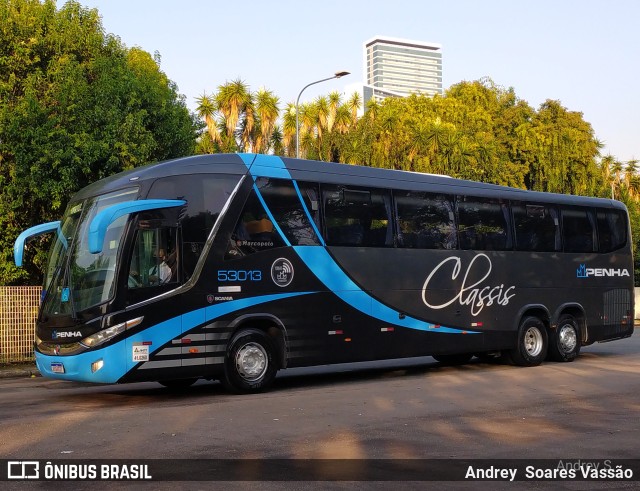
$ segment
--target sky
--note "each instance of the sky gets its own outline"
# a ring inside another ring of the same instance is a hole
[[[570,111],[582,112],[585,120],[591,124],[598,139],[604,143],[603,155],[611,154],[622,162],[640,158],[640,1],[634,0],[384,0],[269,0],[221,1],[215,0],[78,0],[83,6],[99,9],[106,32],[119,36],[125,45],[161,55],[161,70],[176,83],[189,108],[194,111],[198,96],[214,93],[225,82],[242,79],[253,92],[264,86],[280,98],[282,107],[295,101],[301,89],[310,82],[332,76],[336,71],[347,70],[351,75],[312,86],[304,91],[301,102],[335,91],[342,92],[346,85],[364,81],[363,43],[378,35],[441,44],[443,57],[443,85],[445,89],[463,80],[471,81],[489,76],[498,86],[513,87],[516,95],[537,109],[546,99],[557,100]]]

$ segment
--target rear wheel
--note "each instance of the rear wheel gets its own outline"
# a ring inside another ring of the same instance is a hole
[[[572,361],[578,356],[581,345],[581,339],[580,332],[576,319],[571,315],[563,315],[560,318],[556,329],[551,332],[549,342],[549,358],[555,361],[564,362]]]
[[[276,361],[274,342],[265,332],[255,329],[247,329],[239,332],[235,335],[230,344],[225,359],[224,374],[222,381],[226,388],[234,392],[246,393],[259,392],[267,389],[275,378],[278,368]]]
[[[520,366],[535,366],[540,364],[546,356],[547,352],[547,344],[548,340],[546,328],[543,322],[537,317],[530,316],[523,319],[519,327],[517,345],[509,353],[513,363]]]

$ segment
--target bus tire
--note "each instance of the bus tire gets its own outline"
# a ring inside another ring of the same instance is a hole
[[[543,322],[538,317],[530,316],[523,319],[520,324],[518,331],[517,345],[509,353],[511,361],[516,365],[521,366],[538,366],[545,358],[547,353],[548,339],[547,331]]]
[[[577,321],[572,315],[565,314],[561,316],[557,324],[557,328],[550,332],[549,347],[549,358],[554,361],[563,362],[568,362],[572,361],[578,356],[581,346],[581,336]]]
[[[257,329],[244,329],[236,334],[229,345],[225,358],[224,373],[221,380],[226,389],[238,393],[257,393],[265,390],[272,384],[278,370],[276,351],[273,341],[265,332]]]

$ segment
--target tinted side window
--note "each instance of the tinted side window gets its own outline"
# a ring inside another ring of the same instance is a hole
[[[230,242],[225,255],[225,259],[233,259],[257,252],[274,248],[284,246],[284,243],[271,220],[253,188],[243,208],[239,219],[232,234]]]
[[[599,252],[610,252],[618,249],[627,244],[627,218],[625,213],[621,210],[598,210],[597,215],[597,219],[599,246]]]
[[[454,249],[458,246],[454,218],[454,209],[453,200],[448,196],[421,192],[394,191],[400,235],[399,240],[399,246],[409,248],[440,249]]]
[[[594,226],[591,213],[587,208],[565,208],[561,210],[562,218],[562,232],[564,248],[564,252],[593,252],[595,243],[594,238]]]
[[[512,242],[509,224],[508,206],[498,200],[459,196],[457,200],[458,223],[459,239],[461,249],[492,250],[508,250],[512,248]]]
[[[132,289],[153,287],[178,282],[178,264],[177,229],[173,227],[150,228],[141,220],[136,236],[129,268],[128,287]]]
[[[561,243],[558,213],[555,208],[547,205],[539,204],[533,204],[513,203],[512,208],[515,230],[515,242],[516,250],[545,252],[559,251]]]
[[[328,245],[378,247],[393,246],[393,233],[391,215],[391,200],[389,191],[376,189],[350,187],[339,185],[322,185],[322,192],[326,232],[326,241]]]
[[[310,221],[292,181],[279,179],[259,178],[256,183],[263,198],[268,208],[287,239],[293,245],[320,245],[320,242]],[[307,210],[313,210],[313,204],[310,199],[306,204]],[[316,196],[315,206],[316,212],[318,208]],[[302,194],[309,198],[309,192]],[[306,187],[304,191],[310,191]]]
[[[178,198],[187,200],[187,206],[181,209],[182,214],[180,219],[182,244],[181,261],[184,273],[187,278],[191,276],[200,257],[209,234],[240,178],[239,176],[219,174],[195,174],[165,177],[155,181],[149,193],[148,198],[156,198],[173,199]]]

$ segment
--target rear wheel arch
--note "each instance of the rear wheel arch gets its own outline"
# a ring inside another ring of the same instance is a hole
[[[585,310],[579,303],[568,303],[560,306],[553,315],[553,322],[550,329],[554,329],[558,327],[558,323],[564,315],[570,315],[574,317],[580,330],[581,338],[581,345],[590,344],[588,337],[588,330]]]
[[[519,311],[516,317],[516,322],[515,326],[516,331],[520,326],[523,320],[527,317],[536,317],[545,325],[548,330],[551,322],[551,315],[547,307],[541,304],[532,304],[524,307]]]

